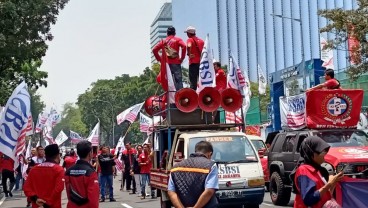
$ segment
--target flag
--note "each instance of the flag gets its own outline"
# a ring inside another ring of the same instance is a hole
[[[117,144],[115,148],[115,152],[114,150],[115,155],[118,155],[118,157],[120,152],[118,148],[124,146],[124,137],[120,137]]]
[[[168,79],[168,86],[169,90],[168,95],[168,103],[175,103],[175,96],[176,90],[175,86],[171,72],[171,71],[168,64],[166,64],[167,75],[168,73],[169,75],[167,79]]]
[[[27,127],[26,129],[27,133],[26,131],[26,136],[28,136],[32,135],[34,131],[33,130],[33,126],[34,128],[33,123],[33,119],[31,114],[28,119]]]
[[[200,67],[199,72],[199,77],[198,82],[197,93],[198,93],[203,89],[206,87],[215,87],[216,85],[216,78],[215,80],[216,75],[213,64],[213,56],[211,48],[210,49],[209,35],[207,34],[205,41],[205,42],[201,55]]]
[[[145,115],[141,113],[140,114],[140,131],[143,132],[147,133],[151,131],[149,130],[152,125],[152,119]]]
[[[40,112],[42,113],[39,113],[36,126],[35,129],[35,133],[37,133],[41,132],[48,119],[49,115],[49,114],[45,112]]]
[[[258,63],[258,80],[259,86],[258,91],[259,89],[259,94],[262,95],[266,94],[267,81],[264,73],[262,69]]]
[[[167,67],[168,69],[167,60],[167,56],[165,52],[165,44],[162,44],[162,46],[161,50],[162,54],[160,62],[160,71],[156,79],[157,82],[160,83],[164,91],[168,91],[168,79],[167,74],[170,74],[171,76],[171,72],[169,73],[167,73]],[[164,41],[163,39],[162,41]]]
[[[71,141],[75,144],[81,141],[82,141],[82,137],[77,133],[71,130],[70,131],[70,137]]]
[[[100,122],[98,122],[93,129],[90,135],[90,136],[86,139],[92,143],[92,146],[98,146],[99,144],[99,140],[100,126]]]
[[[350,25],[348,29],[348,47],[350,63],[352,65],[356,65],[361,63],[361,52],[360,54],[361,48],[360,43],[356,36],[355,31],[354,32],[355,28],[354,25]]]
[[[61,116],[57,111],[55,106],[51,107],[49,115],[47,121],[48,124],[49,122],[49,125],[53,127],[61,121]]]
[[[117,158],[113,161],[115,161],[115,166],[117,170],[118,171],[122,171],[124,167],[124,166],[121,160],[119,159],[121,158]]]
[[[28,164],[23,163],[22,166],[22,176],[26,181],[28,174],[27,175]],[[28,143],[26,152],[25,157],[25,159],[29,159],[27,158],[31,157],[31,151],[32,147],[31,144],[31,140],[29,140]]]
[[[320,37],[320,41],[321,55],[321,59],[323,62],[322,67],[328,68],[330,69],[334,69],[333,56],[333,50],[331,49],[325,49],[323,48],[327,45],[327,41],[321,36]]]
[[[66,140],[67,142],[68,136],[62,131],[64,130],[61,130],[55,139],[55,143],[59,146],[65,142]]]
[[[134,122],[143,105],[143,101],[142,103],[136,104],[127,109],[120,113],[117,117],[117,124],[119,125],[123,122],[127,120],[128,121],[132,123]]]
[[[48,123],[44,126],[43,133],[43,137],[46,143],[46,146],[50,145],[48,144],[53,144],[55,143],[54,139],[52,135],[52,125],[51,127]]]
[[[23,153],[25,149],[25,145],[26,141],[25,139],[26,135],[29,116],[31,111],[30,96],[28,91],[25,82],[18,85],[7,102],[4,110],[3,115],[0,120],[0,152],[1,152],[14,160],[14,167],[17,167],[19,163],[19,155]]]
[[[347,207],[349,208],[354,207],[358,208],[363,207],[367,207],[368,202],[368,198],[367,196],[368,192],[366,187],[368,186],[368,180],[364,179],[355,178],[351,178],[346,176],[336,185],[336,201],[343,207]]]
[[[115,168],[116,166],[117,171],[122,171],[124,167],[124,166],[121,160],[121,154],[124,149],[125,149],[124,140],[125,137],[120,137],[118,142],[115,148],[115,155],[117,155],[117,158],[114,160],[116,165]],[[121,148],[119,152],[119,147]]]

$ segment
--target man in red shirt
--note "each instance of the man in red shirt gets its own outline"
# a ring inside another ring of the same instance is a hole
[[[189,58],[189,73],[190,87],[195,90],[197,89],[197,84],[198,80],[200,63],[201,55],[204,45],[204,41],[196,36],[196,30],[194,27],[190,26],[186,29],[185,34],[186,32],[188,37],[187,44],[187,54]]]
[[[12,192],[11,192],[15,183],[14,170],[14,160],[2,153],[0,153],[0,166],[2,170],[2,180],[3,188],[5,195],[5,197],[13,197]],[[9,179],[10,181],[10,186],[8,190],[7,184],[7,180]]]
[[[167,56],[167,62],[169,65],[171,72],[172,73],[176,90],[180,90],[183,86],[182,79],[182,73],[181,64],[185,58],[186,50],[186,46],[182,39],[178,37],[174,36],[176,35],[176,31],[174,27],[169,27],[167,30],[167,37],[166,39],[161,41],[154,47],[152,51],[155,57],[158,62],[161,62],[161,55],[160,57],[159,52],[164,44],[165,48],[165,51],[161,51],[162,54],[162,52],[166,52]],[[179,51],[181,47],[181,56],[179,56]]]
[[[309,91],[319,89],[341,89],[340,84],[340,82],[334,78],[334,70],[332,69],[326,69],[325,72],[325,80],[327,80],[323,83],[313,87],[307,90]]]
[[[221,91],[227,88],[227,78],[225,73],[223,69],[221,69],[221,63],[219,62],[214,62],[214,67],[216,75],[216,86],[215,88],[219,91]]]
[[[145,189],[146,183],[149,184],[150,182],[150,171],[152,166],[150,158],[149,149],[149,148],[148,144],[144,144],[143,147],[143,153],[140,154],[138,160],[138,162],[140,166],[141,180],[142,180],[141,187],[141,199],[145,199],[146,193],[145,194]],[[154,195],[151,193],[152,197]],[[152,190],[150,191],[152,192]]]
[[[77,158],[75,154],[75,151],[72,149],[69,154],[69,156],[66,156],[64,160],[63,166],[65,169],[66,170],[70,168],[71,167],[76,164]]]
[[[61,208],[61,195],[64,188],[64,169],[59,165],[61,158],[60,159],[59,149],[57,144],[50,144],[45,149],[46,161],[32,168],[24,185],[24,191],[25,195],[31,199],[33,208],[37,208],[41,206],[45,207],[56,208]]]

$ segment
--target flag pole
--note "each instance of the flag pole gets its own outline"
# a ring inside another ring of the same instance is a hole
[[[262,123],[261,108],[261,95],[259,91],[259,88],[258,91],[258,98],[259,112],[260,126]],[[260,85],[259,67],[260,67],[258,63],[257,65],[257,69],[258,85],[258,89]]]

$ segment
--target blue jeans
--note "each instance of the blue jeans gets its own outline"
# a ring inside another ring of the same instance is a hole
[[[146,194],[145,192],[146,184],[149,184],[150,182],[150,175],[148,174],[141,174],[141,192],[142,196],[145,196]],[[152,193],[152,188],[151,191],[151,196],[153,196]]]
[[[101,185],[100,183],[101,195],[101,199],[105,199],[105,192],[106,182],[109,189],[109,198],[112,199],[113,197],[113,175],[102,175],[102,173],[100,177]]]
[[[15,183],[15,189],[18,190],[19,190],[20,186],[19,188],[20,185],[20,181],[22,180],[22,173],[18,173],[16,174]]]
[[[173,79],[176,90],[177,91],[183,88],[182,73],[182,71],[181,64],[169,64],[169,65]]]

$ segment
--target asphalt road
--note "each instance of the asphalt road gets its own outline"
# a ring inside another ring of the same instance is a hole
[[[111,202],[107,201],[103,203],[100,203],[99,207],[104,208],[159,208],[160,204],[159,199],[152,199],[149,197],[143,200],[142,200],[136,195],[131,195],[126,191],[120,191],[120,182],[117,177],[114,181],[114,196],[117,202]],[[5,198],[1,196],[0,204],[0,208],[21,208],[25,207],[26,203],[26,199],[24,195],[19,191],[14,191],[14,197],[10,198]],[[278,207],[273,205],[270,199],[269,192],[266,192],[263,204],[260,206],[261,208]],[[66,207],[67,201],[66,194],[64,190],[62,198],[62,208]],[[293,207],[293,200],[292,200],[287,207]],[[295,197],[292,195],[292,199]]]

